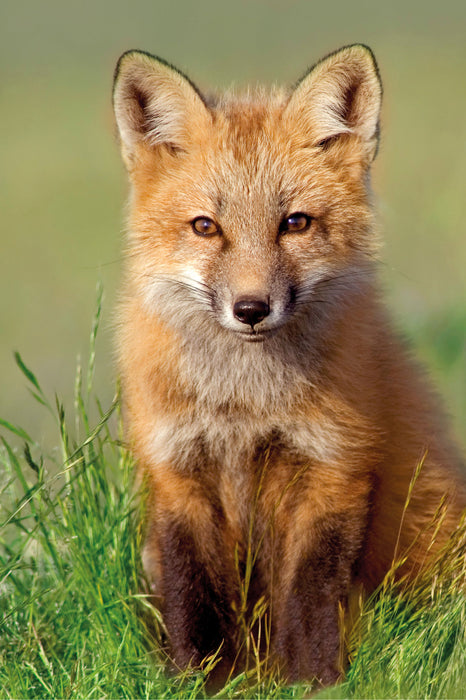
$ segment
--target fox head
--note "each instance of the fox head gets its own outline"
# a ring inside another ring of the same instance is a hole
[[[318,317],[337,305],[361,286],[375,247],[369,189],[369,168],[377,150],[382,90],[374,57],[366,46],[354,45],[341,49],[315,65],[293,88],[217,98],[205,97],[186,76],[160,59],[138,51],[129,51],[120,58],[115,72],[114,106],[123,157],[131,180],[129,282],[132,295],[140,295],[146,308],[180,333],[207,325],[245,341],[267,341],[307,316]]]

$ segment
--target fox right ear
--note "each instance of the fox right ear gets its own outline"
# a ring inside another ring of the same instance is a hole
[[[130,171],[140,147],[153,147],[163,144],[175,151],[185,150],[196,131],[209,120],[209,112],[200,93],[187,77],[170,65],[158,58],[144,52],[131,50],[125,53],[119,58],[114,77],[113,102],[115,115],[121,142],[123,158]]]
[[[291,95],[285,110],[286,114],[296,126],[303,142],[311,146],[327,145],[343,134],[352,135],[359,140],[363,157],[369,164],[377,152],[382,92],[382,88],[376,62],[371,51],[367,46],[355,44],[345,47],[326,57],[312,68],[297,85]]]

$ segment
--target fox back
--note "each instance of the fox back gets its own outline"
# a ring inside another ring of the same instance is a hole
[[[242,656],[238,619],[241,577],[249,551],[255,552],[249,605],[264,599],[270,610],[272,655],[289,680],[316,677],[324,683],[336,680],[340,672],[339,608],[345,605],[352,586],[361,582],[369,591],[381,581],[396,557],[406,557],[401,573],[413,577],[454,531],[466,502],[457,453],[450,441],[434,396],[392,330],[378,297],[374,262],[377,251],[370,191],[370,167],[377,151],[382,90],[376,63],[369,48],[356,44],[336,52],[314,66],[293,88],[214,97],[204,96],[179,70],[148,54],[132,51],[121,56],[115,75],[114,103],[123,156],[131,182],[127,267],[121,312],[119,352],[128,435],[140,470],[147,478],[149,497],[145,564],[165,619],[172,656],[177,667],[197,665],[220,648],[216,672],[221,679]],[[442,527],[432,542],[434,515],[443,507]]]

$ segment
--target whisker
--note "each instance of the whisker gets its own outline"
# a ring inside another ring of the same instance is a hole
[[[172,277],[162,273],[146,273],[142,276],[154,281],[158,281],[166,283],[175,289],[184,290],[188,290],[190,299],[196,299],[204,304],[203,305],[205,308],[207,301],[209,308],[215,295],[214,290],[205,283],[201,283],[200,287],[197,281],[192,283],[189,282],[189,276],[184,279],[177,277]]]
[[[362,279],[367,278],[371,268],[368,266],[367,268],[347,270],[341,273],[329,274],[327,276],[312,282],[305,283],[298,291],[294,306],[298,307],[318,303],[324,304],[331,302],[331,296],[323,297],[321,293],[328,293],[334,289],[344,286],[345,282],[349,283],[358,278]]]

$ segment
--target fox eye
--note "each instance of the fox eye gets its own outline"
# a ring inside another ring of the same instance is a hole
[[[195,233],[202,236],[210,236],[221,233],[219,226],[211,219],[207,217],[197,217],[190,223]]]
[[[285,233],[295,233],[302,232],[308,229],[312,222],[312,217],[300,212],[296,212],[284,218],[280,225],[280,232]]]

